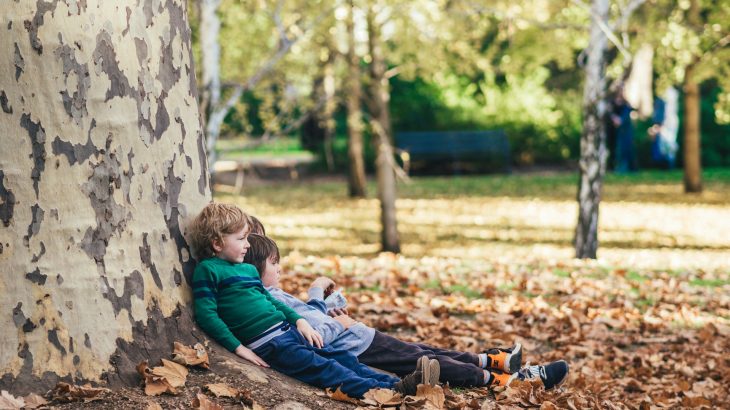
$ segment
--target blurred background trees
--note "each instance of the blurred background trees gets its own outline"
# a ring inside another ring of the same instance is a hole
[[[399,132],[504,129],[511,144],[511,162],[519,169],[577,169],[581,155],[580,140],[584,130],[585,67],[590,51],[591,3],[581,0],[498,0],[487,3],[467,0],[285,0],[191,0],[195,50],[202,81],[201,97],[206,111],[210,158],[215,162],[218,153],[224,158],[311,155],[319,172],[349,174],[347,189],[352,197],[365,197],[365,173],[378,174],[378,192],[384,219],[393,220],[391,233],[383,237],[384,249],[398,249],[394,213],[395,192],[389,188],[402,173],[391,150]],[[643,47],[651,51],[649,63],[656,95],[671,85],[681,92],[678,166],[685,168],[686,192],[701,191],[701,167],[730,166],[730,49],[730,4],[708,0],[606,0],[609,15],[606,27],[599,27],[607,39],[604,53],[605,79],[601,100],[605,102],[632,71],[633,57]],[[653,167],[647,130],[652,125],[650,113],[633,113],[638,167]],[[209,59],[218,52],[209,43],[210,34],[219,39],[219,94],[210,89]],[[206,18],[212,6],[221,22],[218,34]],[[614,151],[610,142],[603,141],[607,153]],[[613,162],[605,158],[603,166],[610,171]],[[600,183],[592,193],[599,201]]]

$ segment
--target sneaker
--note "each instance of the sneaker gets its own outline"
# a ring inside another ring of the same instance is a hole
[[[519,373],[507,373],[497,370],[488,372],[491,374],[490,382],[486,386],[491,388],[500,386],[504,387],[508,386],[511,382],[519,377]]]
[[[424,367],[423,376],[423,384],[426,384],[430,386],[434,386],[438,385],[440,376],[440,363],[435,359],[430,359],[428,362],[428,366]]]
[[[494,348],[484,351],[489,359],[487,368],[497,369],[511,374],[517,372],[520,368],[522,361],[522,351],[520,343],[516,343],[511,349]]]
[[[405,376],[393,386],[393,390],[404,395],[414,396],[417,392],[417,385],[422,384],[433,385],[437,384],[440,376],[440,366],[438,361],[434,359],[430,360],[427,356],[422,356],[417,363],[416,371]]]
[[[544,365],[528,365],[523,368],[517,373],[520,380],[534,380],[538,378],[542,381],[545,389],[548,390],[560,385],[566,381],[569,371],[569,367],[566,361],[560,360]]]

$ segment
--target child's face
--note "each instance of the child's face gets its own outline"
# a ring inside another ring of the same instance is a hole
[[[231,263],[242,263],[250,245],[248,241],[248,230],[244,228],[239,231],[224,235],[222,243],[214,240],[213,247],[216,252],[216,256]]]
[[[266,266],[263,273],[262,272],[261,278],[263,285],[267,287],[279,287],[280,271],[280,266],[279,261],[274,262],[272,257],[266,260]]]

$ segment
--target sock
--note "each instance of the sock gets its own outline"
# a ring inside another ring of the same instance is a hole
[[[483,368],[487,368],[488,364],[490,361],[487,354],[485,353],[479,353],[478,356],[480,360],[482,369]]]
[[[491,372],[485,370],[483,371],[484,375],[484,386],[489,386],[491,382],[493,377],[491,373]]]

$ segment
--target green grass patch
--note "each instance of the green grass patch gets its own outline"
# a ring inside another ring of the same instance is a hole
[[[690,285],[700,287],[719,287],[724,286],[730,284],[730,280],[716,279],[694,279],[689,282]]]
[[[444,287],[444,291],[449,294],[454,293],[459,293],[466,297],[470,299],[476,299],[482,297],[482,293],[466,285],[460,284],[449,286],[445,288]]]
[[[628,271],[625,277],[628,280],[638,282],[643,282],[648,280],[648,278],[642,275],[638,272],[634,270],[629,270],[631,271]]]
[[[564,270],[558,269],[556,269],[551,272],[554,274],[560,277],[567,278],[571,276],[570,273],[570,272]]]

